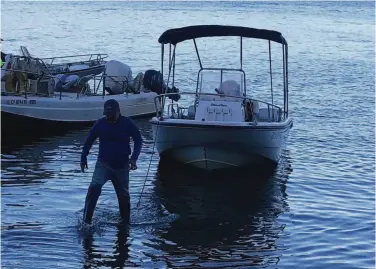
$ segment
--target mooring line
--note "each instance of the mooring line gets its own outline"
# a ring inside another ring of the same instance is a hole
[[[149,166],[147,172],[144,182],[142,190],[140,194],[139,200],[136,207],[138,213],[139,207],[139,206],[143,193],[146,183],[150,169],[151,164],[152,162],[153,156],[155,152],[154,150],[157,139],[158,132],[159,128],[159,119],[157,123],[157,128],[155,137],[152,150],[152,154],[149,162]]]

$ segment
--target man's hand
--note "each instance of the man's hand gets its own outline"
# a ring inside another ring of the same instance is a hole
[[[132,160],[129,160],[129,169],[132,170],[136,170],[137,168],[136,161]]]
[[[80,166],[81,166],[81,170],[83,173],[86,166],[86,169],[88,169],[87,160],[88,159],[81,159]]]

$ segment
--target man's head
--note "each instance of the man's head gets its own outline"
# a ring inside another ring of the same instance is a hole
[[[118,119],[120,115],[120,108],[119,104],[116,100],[112,99],[108,99],[104,104],[104,110],[103,115],[106,115],[108,121],[112,123],[116,122]]]

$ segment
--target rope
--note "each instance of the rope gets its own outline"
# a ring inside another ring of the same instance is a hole
[[[136,207],[137,207],[137,211],[138,213],[139,206],[143,193],[146,183],[150,169],[150,168],[152,161],[153,156],[155,152],[154,151],[155,146],[157,139],[158,132],[159,128],[159,120],[157,123],[157,128],[155,137],[152,150],[153,151],[152,154],[151,159],[150,157],[149,165],[145,179],[142,190],[140,195],[139,200]]]

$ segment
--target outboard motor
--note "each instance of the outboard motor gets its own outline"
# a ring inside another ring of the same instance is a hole
[[[175,86],[171,88],[166,86],[166,84],[164,83],[162,74],[158,71],[154,70],[147,70],[144,75],[143,78],[143,85],[146,90],[149,90],[154,92],[158,94],[158,95],[164,93],[176,93],[176,94],[168,96],[168,98],[174,101],[178,101],[180,99],[180,95],[178,94],[179,90],[179,89],[175,87]]]
[[[116,60],[111,60],[106,63],[105,68],[106,77],[105,80],[105,87],[106,91],[110,94],[121,94],[125,92],[128,88],[130,83],[131,85],[132,83],[132,71],[130,67],[128,65]]]
[[[158,94],[162,94],[164,90],[166,87],[165,83],[164,83],[162,74],[158,71],[154,70],[147,70],[144,75],[143,80],[143,85],[145,89],[155,92]]]

